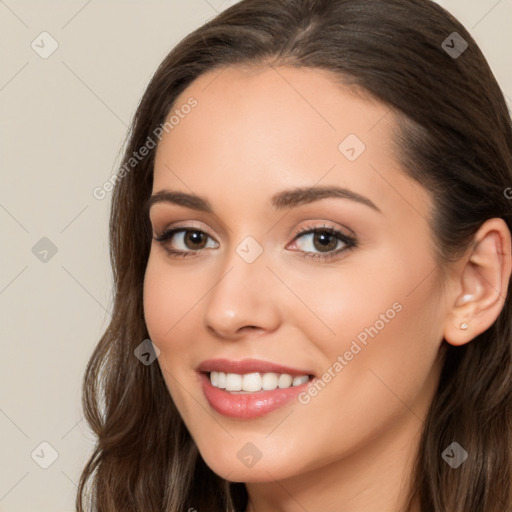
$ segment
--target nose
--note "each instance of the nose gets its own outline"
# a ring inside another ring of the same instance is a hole
[[[251,263],[244,261],[234,250],[232,255],[226,262],[212,288],[205,298],[204,322],[205,328],[218,337],[228,340],[235,340],[252,335],[258,336],[276,329],[279,324],[281,313],[281,296],[283,292],[279,287],[280,282],[268,268],[266,259],[262,255]]]

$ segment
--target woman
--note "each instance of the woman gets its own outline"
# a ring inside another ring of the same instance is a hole
[[[464,27],[440,6],[427,0],[242,0],[186,37],[159,66],[138,107],[113,196],[110,229],[115,298],[113,318],[89,362],[84,381],[84,411],[99,442],[82,474],[77,500],[78,511],[181,511],[502,512],[511,506],[512,307],[510,297],[512,204],[506,192],[512,184],[512,128],[504,97],[482,53]]]

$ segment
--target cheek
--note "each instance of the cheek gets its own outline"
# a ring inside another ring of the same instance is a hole
[[[353,409],[353,419],[362,421],[361,428],[368,428],[364,424],[370,413],[385,422],[393,409],[396,413],[407,404],[411,404],[422,397],[425,385],[429,388],[432,369],[435,363],[442,337],[440,323],[440,288],[434,274],[429,274],[429,262],[419,260],[399,261],[395,258],[389,258],[390,263],[388,269],[381,258],[377,273],[369,264],[364,272],[347,272],[342,279],[332,281],[326,294],[310,292],[308,296],[317,310],[322,312],[322,320],[333,330],[335,334],[314,337],[313,329],[309,329],[310,339],[315,339],[327,362],[321,377],[326,386],[319,385],[318,397],[309,397],[322,409],[342,397],[344,405]],[[338,422],[333,417],[333,426]]]
[[[161,257],[153,258],[150,254],[145,275],[143,293],[143,302],[145,322],[150,338],[160,351],[158,361],[168,388],[175,402],[180,402],[179,391],[179,383],[187,376],[184,369],[190,369],[192,364],[190,360],[190,344],[186,342],[191,339],[190,326],[195,306],[201,296],[198,290],[194,290],[194,279],[185,280],[184,273],[175,270],[171,271],[169,267]]]
[[[160,265],[150,256],[147,266],[144,280],[143,299],[144,314],[146,323],[151,339],[155,342],[162,341],[165,337],[166,332],[172,327],[172,318],[169,313],[173,312],[176,301],[175,294],[171,293],[166,275],[159,270]]]
[[[305,277],[295,269],[282,269],[280,276],[295,293],[300,300],[290,297],[284,302],[287,309],[282,317],[298,325],[303,334],[302,338],[316,346],[332,362],[339,355],[350,349],[353,340],[357,340],[362,347],[369,344],[369,340],[389,329],[390,323],[397,323],[404,307],[404,302],[409,300],[404,292],[410,285],[404,269],[399,276],[392,255],[384,255],[382,251],[373,257],[356,256],[337,268],[317,269],[313,276]],[[389,265],[385,263],[386,259],[390,261]]]
[[[151,253],[147,265],[144,282],[143,296],[144,314],[148,331],[153,341],[157,344],[167,345],[170,343],[177,344],[180,339],[179,333],[189,324],[193,309],[204,293],[201,283],[201,279],[191,278],[190,273],[184,272],[176,268],[171,269],[162,256]]]
[[[355,341],[361,348],[360,355],[373,345],[383,363],[394,358],[379,352],[379,347],[400,351],[399,358],[408,354],[416,358],[422,351],[431,354],[436,348],[437,339],[442,331],[439,324],[442,298],[438,272],[431,272],[435,266],[427,252],[419,246],[415,248],[401,248],[401,243],[398,239],[395,244],[390,244],[370,253],[354,256],[352,265],[340,268],[340,272],[329,272],[323,277],[318,274],[315,284],[302,282],[297,285],[314,315],[309,314],[308,339],[317,341],[323,352],[331,356],[331,360],[353,348],[353,352],[358,351]],[[348,358],[356,358],[347,353]]]
[[[144,315],[147,329],[151,340],[161,350],[157,360],[167,387],[170,394],[185,421],[190,417],[187,396],[183,391],[183,383],[187,383],[187,390],[195,392],[196,388],[190,386],[190,370],[192,366],[190,350],[190,325],[195,306],[201,296],[194,279],[187,279],[185,273],[175,269],[171,270],[164,259],[151,253],[149,257],[144,280],[143,297]]]
[[[394,392],[404,400],[413,400],[428,379],[442,340],[440,284],[431,270],[433,265],[425,252],[416,254],[383,252],[373,261],[358,261],[358,268],[342,268],[338,274],[330,272],[329,279],[321,277],[313,283],[294,283],[306,299],[310,312],[302,309],[294,314],[291,307],[288,313],[300,327],[306,338],[312,342],[323,363],[321,379],[325,381],[325,392],[319,383],[319,388],[326,401],[324,407],[338,396],[359,396],[358,403],[367,409],[377,408],[389,398],[397,400]]]
[[[439,346],[437,327],[439,294],[436,283],[410,266],[408,270],[402,266],[401,275],[380,274],[378,281],[371,272],[360,273],[359,286],[355,286],[355,279],[342,284],[347,287],[336,291],[336,283],[332,283],[332,289],[327,295],[308,293],[312,307],[323,313],[322,320],[334,330],[335,334],[318,336],[318,320],[315,319],[316,337],[312,327],[307,332],[324,357],[325,365],[317,386],[311,386],[300,402],[302,406],[295,418],[305,432],[317,432],[317,436],[309,440],[308,456],[316,460],[340,457],[345,452],[364,443],[386,429],[401,417],[406,417],[416,426],[432,398],[438,378],[436,362]],[[286,449],[294,450],[304,441],[300,437],[296,443],[287,440]],[[331,306],[329,315],[329,301],[336,301],[337,307]],[[422,280],[422,284],[412,291],[413,287]]]

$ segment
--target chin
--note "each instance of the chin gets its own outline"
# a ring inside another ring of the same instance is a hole
[[[285,452],[276,447],[264,454],[260,451],[249,441],[242,440],[238,442],[233,440],[232,445],[228,447],[220,444],[214,450],[211,446],[203,447],[199,446],[199,451],[206,465],[217,475],[231,482],[272,482],[291,477],[304,469],[296,466],[296,461],[292,461]]]
[[[259,483],[274,482],[294,475],[288,472],[284,473],[280,472],[280,466],[268,461],[264,463],[260,461],[250,468],[243,468],[241,467],[233,468],[233,464],[223,463],[218,463],[218,461],[211,461],[204,459],[209,468],[217,475],[226,480],[232,482]]]

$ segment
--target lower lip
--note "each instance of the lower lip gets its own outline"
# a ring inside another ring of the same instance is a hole
[[[216,387],[212,385],[208,374],[200,373],[201,384],[205,396],[210,405],[214,410],[223,415],[229,417],[243,419],[250,419],[260,417],[273,411],[285,405],[295,398],[309,385],[311,381],[305,383],[298,386],[283,389],[277,388],[275,390],[249,393],[232,393]]]

